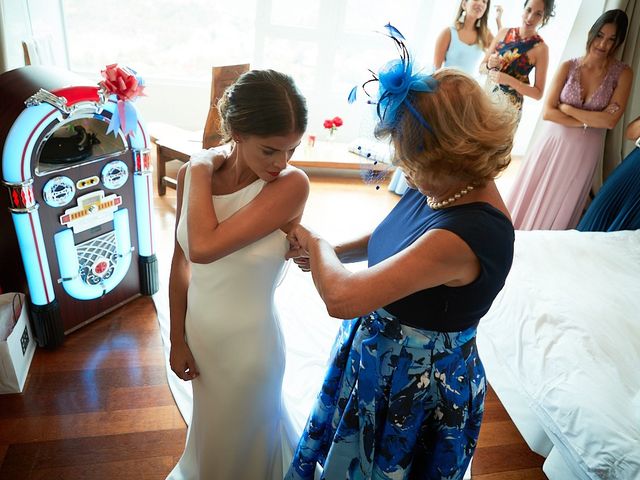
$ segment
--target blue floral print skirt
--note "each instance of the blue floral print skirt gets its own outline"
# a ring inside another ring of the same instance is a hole
[[[476,445],[483,413],[486,382],[484,371],[475,344],[476,327],[459,332],[436,332],[404,326],[393,316],[381,309],[369,315],[343,322],[335,342],[327,374],[287,473],[286,479],[313,479],[317,463],[323,466],[322,479],[462,479]]]

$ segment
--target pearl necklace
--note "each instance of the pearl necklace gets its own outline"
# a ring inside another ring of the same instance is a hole
[[[441,209],[453,203],[474,189],[474,185],[470,184],[452,196],[447,199],[438,202],[434,198],[427,196],[427,203],[430,208],[434,210]]]

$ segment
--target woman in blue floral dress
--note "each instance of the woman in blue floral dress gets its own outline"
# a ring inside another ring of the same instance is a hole
[[[473,78],[454,69],[443,69],[430,76],[416,74],[400,33],[388,24],[389,35],[400,48],[401,58],[385,64],[374,78],[380,85],[374,100],[379,118],[377,136],[392,139],[398,164],[407,172],[411,187],[383,222],[369,235],[335,247],[301,225],[287,235],[292,246],[288,254],[302,269],[310,272],[330,315],[345,319],[337,337],[326,376],[285,479],[312,479],[319,464],[324,479],[462,479],[476,445],[482,419],[486,380],[475,342],[476,327],[502,286],[512,263],[514,230],[493,178],[508,165],[516,121],[509,108],[493,102]],[[369,269],[353,273],[341,263],[368,259]],[[484,120],[488,115],[493,119],[490,127]]]

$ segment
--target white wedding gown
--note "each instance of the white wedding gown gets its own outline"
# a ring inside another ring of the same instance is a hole
[[[284,233],[279,230],[211,264],[192,264],[185,325],[187,340],[201,375],[193,381],[193,414],[183,455],[167,478],[173,480],[281,480],[283,476],[283,461],[284,417],[281,405],[281,391],[285,362],[285,346],[278,319],[274,309],[274,290],[283,274],[288,244]],[[262,179],[238,191],[225,195],[213,195],[214,206],[219,222],[223,221],[252,200],[266,184]],[[188,195],[191,173],[187,170],[181,214],[177,230],[177,239],[188,259],[187,228]]]

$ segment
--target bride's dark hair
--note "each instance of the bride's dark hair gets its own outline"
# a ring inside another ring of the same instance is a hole
[[[307,126],[307,113],[306,100],[296,86],[294,80],[288,75],[272,70],[252,70],[240,76],[236,82],[227,88],[217,104],[220,115],[220,132],[223,142],[231,141],[232,134],[254,135],[263,137],[284,135],[292,133],[304,133]]]

